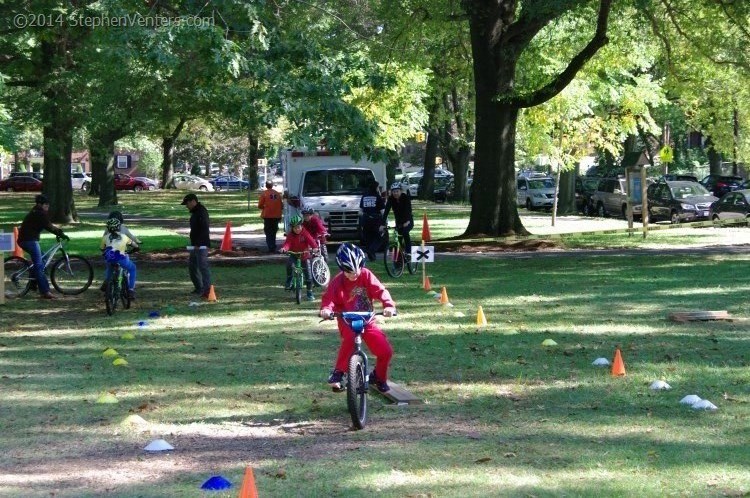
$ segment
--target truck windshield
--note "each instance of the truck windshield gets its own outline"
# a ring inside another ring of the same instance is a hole
[[[360,195],[364,193],[366,189],[375,179],[372,171],[360,169],[331,169],[333,170],[308,171],[305,175],[302,195],[307,196],[346,195]]]

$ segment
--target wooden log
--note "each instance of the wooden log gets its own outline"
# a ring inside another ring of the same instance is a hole
[[[391,401],[398,404],[422,404],[424,400],[422,400],[411,393],[402,386],[390,380],[388,382],[390,390],[384,393],[379,391],[378,389],[371,385],[370,392],[375,392],[382,395]]]
[[[702,321],[721,320],[731,321],[733,319],[726,310],[722,310],[720,311],[689,311],[671,312],[668,316],[670,320],[677,322]]]

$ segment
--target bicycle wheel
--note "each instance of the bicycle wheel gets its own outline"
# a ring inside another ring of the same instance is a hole
[[[384,254],[384,261],[387,273],[392,277],[397,278],[403,274],[403,253],[396,243],[390,243],[387,250]]]
[[[4,278],[5,294],[6,298],[15,298],[24,296],[30,290],[31,284],[31,263],[26,259],[16,256],[10,256],[4,263]]]
[[[50,276],[52,284],[56,290],[65,295],[76,295],[81,293],[88,289],[93,280],[93,269],[89,261],[82,257],[69,255],[67,261],[65,257],[60,258],[53,263]]]
[[[364,428],[366,422],[367,408],[366,372],[366,365],[363,357],[360,354],[356,353],[349,358],[349,366],[347,378],[347,405],[353,424],[356,429],[360,429]]]
[[[295,299],[297,304],[301,304],[302,300],[302,295],[303,279],[302,275],[297,272],[296,271],[294,279],[294,285]]]
[[[315,284],[319,286],[324,287],[329,284],[330,278],[330,270],[325,260],[321,257],[317,257],[312,260],[311,267],[312,278]]]
[[[116,309],[118,298],[119,293],[119,289],[114,276],[106,284],[105,296],[105,300],[106,310],[108,315],[113,315]]]
[[[124,309],[129,309],[131,306],[131,302],[128,291],[127,286],[120,284],[120,300]],[[127,282],[127,273],[124,273],[123,278],[123,282]]]

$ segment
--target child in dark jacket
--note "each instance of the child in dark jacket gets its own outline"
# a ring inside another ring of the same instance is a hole
[[[311,277],[311,256],[310,251],[318,248],[318,244],[302,225],[302,219],[299,215],[295,215],[290,220],[291,229],[287,236],[285,241],[279,252],[286,253],[290,251],[303,254],[297,255],[290,254],[286,265],[287,277],[285,288],[289,291],[292,287],[292,270],[297,258],[301,259],[307,291],[307,299],[310,301],[314,300],[312,289],[313,283]]]

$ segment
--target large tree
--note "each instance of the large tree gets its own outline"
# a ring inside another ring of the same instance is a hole
[[[573,79],[581,68],[608,42],[607,31],[612,0],[599,0],[597,9],[591,9],[592,1],[574,0],[551,2],[544,0],[531,0],[523,2],[523,9],[519,0],[463,0],[463,6],[469,17],[473,60],[476,101],[476,146],[473,188],[474,197],[470,219],[466,234],[510,235],[527,233],[518,215],[515,191],[515,154],[516,130],[519,110],[542,104],[561,92]],[[525,81],[517,81],[519,64],[535,37],[553,21],[573,17],[590,20],[589,39],[554,76],[540,81],[529,78]]]

